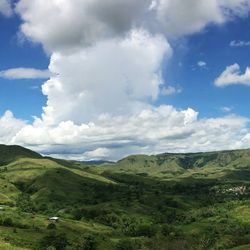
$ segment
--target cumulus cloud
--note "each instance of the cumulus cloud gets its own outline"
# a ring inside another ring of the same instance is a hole
[[[215,81],[215,85],[219,87],[238,84],[247,85],[249,86],[250,84],[250,69],[247,67],[244,73],[242,75],[240,71],[240,67],[236,62],[235,64],[228,66],[222,73]]]
[[[10,17],[13,13],[10,2],[10,0],[0,0],[0,14],[1,14],[7,17]]]
[[[162,63],[172,55],[172,49],[168,42],[168,38],[183,36],[198,32],[211,24],[219,25],[237,16],[245,16],[250,10],[248,0],[177,0],[173,1],[169,0],[77,0],[73,1],[61,0],[52,0],[48,2],[41,0],[20,0],[15,7],[22,20],[21,31],[26,38],[34,42],[40,43],[51,57],[49,70],[52,74],[42,87],[43,94],[47,97],[47,102],[40,117],[36,118],[33,124],[22,127],[11,139],[12,143],[18,143],[32,148],[47,154],[61,154],[65,156],[84,159],[107,155],[112,159],[117,159],[127,154],[134,153],[156,153],[168,151],[174,152],[193,151],[202,151],[228,148],[241,147],[242,140],[248,132],[247,127],[248,120],[242,117],[230,116],[214,119],[198,120],[198,113],[192,109],[178,110],[171,106],[164,105],[159,107],[153,105],[160,95],[173,93],[181,90],[170,86],[163,88],[164,80],[161,73]]]
[[[250,0],[185,0],[187,1],[177,0],[173,1],[169,0],[156,0],[152,2],[151,9],[154,13],[153,19],[152,17],[150,20],[152,24],[152,19],[154,20],[153,30],[160,30],[168,36],[181,36],[190,34],[200,31],[209,25],[219,25],[224,23],[229,20],[231,20],[236,16],[240,17],[245,16],[249,13],[250,7]],[[152,28],[152,25],[148,25]]]
[[[145,109],[131,116],[125,115],[121,116],[101,115],[95,122],[83,123],[78,125],[70,121],[60,122],[58,126],[54,127],[46,127],[42,124],[28,125],[24,127],[13,137],[12,142],[24,145],[30,147],[46,154],[63,155],[68,158],[81,159],[94,159],[100,158],[116,160],[128,154],[139,153],[143,153],[178,152],[186,152],[203,151],[221,149],[231,149],[243,147],[242,141],[248,133],[247,126],[249,120],[245,118],[236,116],[227,116],[222,118],[206,119],[198,119],[198,113],[189,108],[185,110],[177,110],[173,107],[164,105],[159,107],[153,107]]]
[[[134,30],[124,39],[110,39],[99,43],[87,49],[78,50],[77,53],[66,54],[54,53],[51,58],[49,69],[55,75],[42,86],[43,94],[48,97],[47,105],[44,109],[43,120],[51,124],[57,123],[64,120],[71,120],[77,123],[93,119],[103,113],[116,114],[124,114],[131,113],[147,105],[148,99],[152,100],[157,98],[159,93],[159,87],[163,82],[161,75],[161,66],[163,59],[171,56],[172,51],[165,38],[159,35],[153,36],[142,30]]]
[[[250,119],[233,115],[227,116],[220,118],[198,119],[198,113],[190,108],[183,110],[178,110],[171,106],[164,105],[159,107],[150,107],[139,112],[133,115],[114,116],[106,114],[101,116],[94,122],[76,124],[71,121],[65,121],[61,122],[56,126],[47,126],[43,123],[37,122],[33,124],[28,124],[24,121],[15,118],[11,112],[7,111],[0,119],[0,143],[11,144],[19,144],[48,155],[70,159],[81,160],[91,160],[96,159],[117,160],[127,155],[137,153],[145,153],[149,154],[165,152],[185,152],[208,151],[223,149],[232,149],[250,147],[248,124]]]
[[[2,71],[0,71],[0,77],[8,79],[38,79],[49,78],[51,75],[49,71],[50,70],[42,70],[30,68],[11,68],[13,69],[9,69]]]
[[[27,125],[24,121],[17,119],[14,117],[11,111],[6,111],[0,119],[0,143],[8,144],[11,143],[12,138],[24,127]]]
[[[210,23],[223,23],[224,19],[220,7],[219,9],[218,1],[214,0],[207,1],[205,0],[193,0],[185,1],[179,0],[175,1],[167,0],[159,0],[158,5],[156,11],[156,19],[168,35],[175,36],[190,34],[199,31],[203,28]]]
[[[51,51],[63,51],[69,49],[73,49],[90,45],[101,39],[115,37],[130,31],[132,27],[136,25],[140,16],[143,16],[151,2],[148,0],[125,0],[115,0],[117,1],[109,0],[77,0],[73,1],[63,0],[60,1],[54,0],[47,2],[40,0],[22,0],[18,2],[16,9],[24,21],[21,27],[21,31],[30,39],[36,42],[41,42],[45,48]]]
[[[187,1],[177,0],[173,1],[169,0],[115,0],[77,0],[73,1],[61,0],[60,1],[54,0],[47,2],[40,0],[20,0],[17,5],[16,10],[20,15],[23,21],[21,31],[31,40],[37,42],[42,43],[47,50],[52,51],[62,51],[75,49],[83,46],[87,46],[103,39],[124,35],[132,29],[137,28],[143,28],[154,33],[162,33],[168,36],[180,36],[194,33],[199,31],[210,24],[221,24],[235,16],[243,16],[250,12],[249,0],[185,0]]]

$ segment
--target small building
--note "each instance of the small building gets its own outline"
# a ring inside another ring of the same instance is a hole
[[[54,222],[58,222],[59,218],[60,217],[53,216],[55,217],[50,217],[49,220]]]

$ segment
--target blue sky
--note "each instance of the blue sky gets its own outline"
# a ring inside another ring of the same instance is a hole
[[[199,110],[201,117],[211,117],[221,115],[222,111],[220,108],[225,107],[233,107],[233,112],[245,116],[249,116],[250,98],[249,87],[240,85],[223,88],[218,88],[214,85],[214,81],[228,65],[238,63],[244,71],[247,66],[250,65],[250,57],[249,59],[250,46],[242,47],[233,47],[229,46],[231,41],[237,40],[242,41],[250,41],[250,35],[249,27],[250,18],[238,19],[221,26],[209,26],[203,31],[185,38],[181,45],[177,46],[175,51],[175,55],[172,59],[165,67],[164,75],[167,82],[172,83],[178,83],[184,89],[181,94],[165,98],[161,102],[165,101],[181,108],[190,107]],[[197,62],[202,61],[208,63],[205,68],[198,67]],[[182,64],[181,68],[178,63]],[[185,48],[179,48],[183,46]]]
[[[47,154],[54,154],[63,157],[85,159],[117,159],[131,153],[158,153],[168,151],[187,151],[214,150],[249,147],[249,139],[250,75],[247,71],[250,61],[250,19],[248,9],[250,5],[248,0],[231,1],[213,0],[208,6],[213,14],[209,15],[204,7],[205,1],[189,0],[195,7],[191,10],[179,0],[175,0],[173,4],[166,5],[167,1],[162,0],[154,1],[141,0],[137,2],[119,0],[119,5],[133,9],[133,13],[122,13],[123,18],[119,19],[119,13],[106,19],[105,11],[109,12],[113,7],[112,2],[102,1],[103,6],[98,5],[88,6],[83,2],[78,6],[63,7],[63,1],[60,6],[56,6],[56,2],[45,3],[40,0],[30,1],[12,1],[2,0],[4,4],[0,8],[0,56],[0,127],[7,128],[11,135],[0,137],[1,143],[14,143],[23,145]],[[145,115],[151,120],[145,122],[145,128],[149,133],[141,140],[143,125],[136,127],[136,118]],[[229,133],[219,142],[215,142],[218,129],[222,132]],[[209,135],[201,142],[194,142],[199,135],[194,133],[198,129],[198,133]],[[117,131],[125,131],[123,136],[115,134],[108,130],[114,126]],[[56,8],[67,14],[67,20],[56,14]],[[97,140],[94,128],[102,132]],[[91,14],[87,11],[90,6],[95,11]],[[119,118],[128,121],[121,125]],[[137,139],[132,139],[134,134],[139,134]],[[6,118],[6,111],[12,114]],[[87,125],[88,132],[82,132]],[[157,120],[152,124],[152,116]],[[171,13],[184,13],[179,16]],[[116,5],[115,11],[121,11]],[[80,19],[74,24],[79,14]],[[212,129],[205,131],[206,126]],[[139,14],[142,9],[144,15]],[[169,19],[164,19],[165,14]]]
[[[22,41],[18,36],[19,33],[20,19],[17,15],[7,18],[0,14],[0,28],[1,32],[0,47],[1,60],[0,65],[1,70],[6,70],[4,69],[23,67],[32,68],[47,69],[49,62],[49,58],[44,52],[41,45],[32,43],[27,41]],[[0,113],[2,114],[7,110],[12,110],[17,117],[27,120],[31,120],[33,115],[40,115],[42,106],[46,103],[46,97],[42,95],[41,91],[39,91],[40,87],[44,80],[38,79],[29,80],[25,79],[17,80],[12,80],[0,78]],[[39,88],[34,88],[36,86]]]

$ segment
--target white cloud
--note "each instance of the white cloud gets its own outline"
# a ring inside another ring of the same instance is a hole
[[[164,96],[170,96],[168,95],[178,94],[182,92],[182,88],[181,87],[167,86],[168,87],[163,87],[161,90],[160,94]]]
[[[203,61],[199,61],[198,60],[197,65],[202,68],[206,68],[207,64],[207,63]]]
[[[159,92],[159,87],[163,82],[161,75],[161,66],[163,59],[171,56],[172,51],[165,38],[159,35],[153,36],[142,30],[133,30],[124,40],[112,39],[101,42],[89,48],[80,50],[75,53],[67,54],[53,53],[49,69],[55,75],[42,86],[43,94],[48,97],[47,106],[44,108],[43,121],[54,124],[66,120],[71,120],[78,123],[88,121],[103,113],[116,114],[123,114],[132,113],[143,107],[147,106],[148,99],[157,99]]]
[[[232,112],[234,108],[232,107],[225,106],[220,108],[222,112],[228,113]]]
[[[49,71],[50,70],[42,70],[30,68],[11,68],[13,69],[9,69],[1,71],[0,72],[0,77],[8,79],[34,79],[41,78],[39,79],[45,78],[49,78],[51,75]]]
[[[232,20],[235,16],[240,17],[246,16],[250,10],[250,0],[185,0],[187,1],[179,0],[158,0],[156,8],[154,6],[155,14],[155,24],[154,29],[157,27],[161,27],[161,31],[170,36],[181,36],[190,34],[200,31],[209,25],[219,25],[224,23],[229,20]]]
[[[239,65],[235,63],[235,64],[226,67],[226,69],[222,73],[215,81],[215,85],[219,87],[221,87],[235,84],[250,85],[250,68],[247,67],[244,73],[242,75],[240,72],[240,67]]]
[[[245,118],[236,116],[227,116],[222,118],[206,119],[198,119],[198,113],[191,109],[181,110],[179,111],[171,106],[161,106],[157,108],[151,107],[143,110],[133,115],[114,116],[108,115],[101,115],[95,122],[76,124],[71,121],[62,122],[57,126],[53,127],[38,123],[33,125],[28,125],[20,130],[12,140],[12,143],[17,143],[34,149],[47,154],[59,155],[63,155],[68,158],[83,159],[118,159],[128,154],[141,153],[180,152],[208,151],[220,149],[233,149],[245,146],[242,141],[249,132],[247,126],[249,120]]]
[[[11,143],[18,143],[48,154],[61,154],[65,156],[86,159],[100,156],[104,158],[108,155],[112,159],[117,159],[127,154],[134,153],[146,153],[198,151],[243,147],[243,138],[248,134],[247,126],[248,120],[242,117],[230,116],[214,119],[198,119],[198,113],[192,109],[178,110],[171,106],[154,107],[151,103],[161,94],[166,94],[181,91],[171,86],[161,89],[164,83],[161,74],[162,61],[172,55],[172,50],[168,42],[168,38],[182,36],[198,32],[211,24],[221,24],[237,16],[245,16],[250,10],[247,0],[177,0],[173,1],[169,0],[77,0],[73,1],[61,0],[52,0],[48,2],[41,0],[19,0],[16,9],[23,21],[20,30],[28,39],[42,44],[51,57],[49,69],[53,76],[41,86],[43,93],[48,99],[42,115],[36,119],[33,124],[22,127],[11,139]]]
[[[209,0],[211,1],[203,0],[190,0],[186,1],[178,0],[174,1],[168,0],[159,0],[156,14],[156,18],[164,31],[171,36],[177,36],[189,34],[202,30],[206,26],[211,23],[216,23],[218,24],[223,23],[224,19],[221,9],[219,7],[217,0]]]
[[[238,144],[244,145],[242,146],[246,148],[250,147],[250,133],[247,133],[242,139],[240,143]]]
[[[250,46],[250,41],[236,41],[234,40],[230,42],[230,46],[233,47],[241,47]]]
[[[77,0],[73,1],[63,0],[52,0],[48,2],[41,0],[20,0],[17,5],[16,10],[20,15],[23,21],[21,31],[31,40],[37,42],[42,43],[45,48],[52,52],[76,49],[80,47],[87,46],[107,38],[111,38],[124,35],[132,29],[137,28],[142,28],[157,33],[163,33],[168,36],[181,36],[198,32],[210,24],[221,24],[235,16],[243,16],[249,13],[250,8],[249,4],[249,0],[184,0],[136,0]]]
[[[80,159],[87,160],[94,160],[107,159],[108,161],[111,152],[110,149],[104,148],[97,148],[97,149],[90,151],[85,152],[81,157]]]
[[[189,108],[185,110],[177,110],[173,107],[164,105],[159,107],[150,107],[132,115],[115,116],[109,115],[102,115],[94,122],[76,124],[71,121],[64,121],[55,126],[47,126],[43,123],[36,123],[29,125],[24,121],[15,118],[11,112],[7,111],[0,119],[0,143],[11,144],[19,144],[48,155],[70,159],[83,160],[103,159],[116,160],[130,154],[141,153],[153,154],[165,152],[185,152],[208,151],[223,149],[228,149],[245,148],[250,146],[250,133],[248,127],[249,119],[233,115],[220,118],[198,119],[198,113]]]
[[[9,144],[14,136],[24,127],[27,125],[24,121],[17,119],[14,117],[11,111],[6,111],[0,119],[0,143]]]
[[[10,0],[0,0],[0,14],[1,14],[7,17],[10,17],[13,13],[10,2]]]
[[[157,1],[153,0],[151,3],[151,4],[148,9],[150,11],[156,10],[157,9],[157,5],[158,5]]]
[[[235,17],[236,16],[243,17],[247,17],[248,13],[249,15],[250,5],[250,0],[218,0],[218,2],[223,11],[225,16],[227,19],[231,19]]]
[[[82,152],[76,149],[76,152],[70,153],[70,149],[67,154],[63,154],[64,159],[70,160],[87,161],[94,161],[103,160],[110,161],[111,157],[114,157],[114,151],[107,148],[96,148],[98,149]],[[50,153],[50,157],[58,158],[62,158],[62,155],[60,151],[56,151],[56,153]],[[117,158],[112,158],[115,159]]]
[[[58,1],[54,0],[48,2],[43,0],[35,0],[31,1],[27,0],[22,0],[18,2],[16,10],[21,16],[24,22],[21,28],[22,32],[30,39],[36,42],[41,42],[45,48],[51,51],[61,51],[74,49],[92,44],[105,38],[111,38],[125,33],[135,26],[139,19],[147,10],[152,1],[148,0],[125,0],[77,0],[73,1],[63,0]]]

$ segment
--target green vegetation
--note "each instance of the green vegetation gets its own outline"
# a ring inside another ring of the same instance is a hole
[[[0,145],[0,165],[5,165],[11,162],[20,158],[26,157],[33,158],[41,158],[43,157],[39,154],[28,149],[18,146],[12,146]]]
[[[61,160],[44,157],[36,153],[18,146],[0,146],[0,249],[49,249],[124,250],[171,250],[222,249],[243,250],[250,249],[250,150],[244,150],[188,154],[164,154],[153,156],[138,155],[130,156],[115,163],[95,164]],[[49,218],[55,216],[60,218],[57,222]]]

